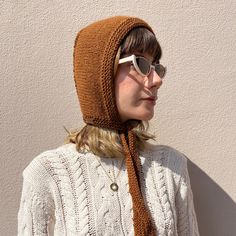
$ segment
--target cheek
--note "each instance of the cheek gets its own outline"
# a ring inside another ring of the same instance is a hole
[[[131,77],[126,73],[122,73],[122,72],[118,74],[115,79],[115,91],[119,93],[123,92],[123,93],[127,92],[128,94],[128,90],[129,90],[133,87],[135,87],[135,83]]]
[[[117,102],[130,103],[139,97],[139,93],[140,89],[136,84],[131,82],[132,81],[128,81],[129,79],[123,81],[118,84],[117,84],[115,92]]]
[[[140,98],[142,89],[141,84],[138,80],[137,75],[132,73],[132,72],[136,72],[126,68],[118,68],[117,74],[115,78],[115,95],[117,106],[119,105],[122,106],[130,104],[134,105],[135,102]]]
[[[128,84],[127,79],[126,80],[127,75],[123,69],[122,71],[119,67],[117,73],[117,74],[115,78],[115,93],[116,101],[119,101],[122,95],[123,95],[122,91],[125,91]]]

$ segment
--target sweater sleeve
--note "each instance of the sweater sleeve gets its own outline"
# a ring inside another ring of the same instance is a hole
[[[184,155],[183,158],[183,165],[182,174],[180,179],[178,193],[177,191],[176,198],[177,222],[177,226],[178,236],[199,236],[199,233],[197,220],[194,207],[193,196],[188,172],[187,163],[187,159]]]
[[[48,173],[46,171],[39,161],[33,160],[28,167],[24,170],[23,175],[23,185],[21,198],[20,205],[18,213],[18,236],[49,236],[53,235],[54,221],[54,206],[51,193],[50,193]]]

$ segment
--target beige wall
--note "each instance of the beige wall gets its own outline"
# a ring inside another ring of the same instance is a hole
[[[56,147],[62,143],[65,135],[63,124],[68,128],[79,127],[83,124],[73,81],[72,57],[74,39],[78,30],[92,21],[113,15],[129,15],[141,17],[153,27],[162,46],[164,54],[162,63],[168,66],[168,74],[159,93],[159,100],[156,110],[156,116],[151,123],[151,129],[157,134],[159,143],[170,145],[185,153],[191,161],[189,167],[201,236],[234,236],[236,231],[236,160],[235,156],[236,150],[235,136],[236,132],[236,53],[235,39],[236,35],[236,0],[190,0],[136,1],[118,0],[110,1],[72,0],[66,1],[60,0],[52,1],[0,0],[0,69],[1,89],[0,94],[1,108],[0,113],[1,165],[0,182],[1,186],[0,217],[0,234],[5,236],[16,235],[17,213],[19,205],[22,181],[21,173],[34,156],[47,149]]]

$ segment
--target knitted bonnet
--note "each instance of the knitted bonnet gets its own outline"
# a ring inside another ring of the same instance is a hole
[[[134,231],[136,236],[154,236],[157,232],[154,224],[152,221],[150,213],[145,205],[141,191],[140,180],[140,173],[141,163],[136,146],[136,137],[129,122],[122,123],[116,106],[114,82],[114,64],[117,52],[123,40],[130,31],[137,27],[144,27],[153,32],[151,28],[147,23],[140,19],[135,17],[117,16],[101,20],[89,25],[81,30],[76,37],[74,49],[74,79],[77,92],[84,121],[87,124],[116,131],[119,133],[125,156],[125,161],[128,174],[129,184],[129,190],[132,197],[133,209],[133,215]]]

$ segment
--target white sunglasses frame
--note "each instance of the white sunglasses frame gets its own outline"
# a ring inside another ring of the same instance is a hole
[[[155,69],[155,66],[150,63],[149,63],[150,65],[150,69],[148,73],[149,74],[143,74],[140,70],[138,64],[137,66],[136,58],[143,58],[148,61],[145,57],[139,56],[137,56],[133,54],[132,55],[121,59],[119,59],[119,63],[117,64],[122,64],[128,62],[132,61],[130,62],[132,62],[134,66],[136,71],[143,76],[144,76],[144,77],[149,75],[152,69],[156,70]],[[166,73],[166,67],[164,67],[164,66],[160,64],[156,64],[156,65],[160,65],[165,68],[165,72],[163,76],[161,77],[158,75],[161,79],[163,79]]]

